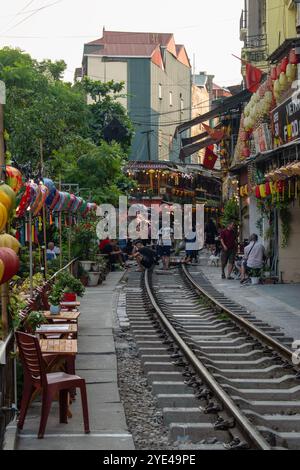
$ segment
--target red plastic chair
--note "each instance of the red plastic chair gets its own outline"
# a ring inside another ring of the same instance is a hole
[[[38,338],[34,336],[16,331],[16,338],[21,360],[24,370],[24,382],[18,427],[22,431],[24,424],[29,404],[33,393],[37,390],[41,390],[42,400],[42,407],[40,425],[38,435],[39,440],[43,438],[52,402],[56,394],[59,393],[60,423],[67,424],[68,406],[68,394],[70,390],[80,388],[81,394],[84,423],[84,429],[86,434],[90,433],[89,424],[89,418],[86,387],[85,380],[75,375],[71,375],[63,373],[53,373],[47,374],[45,371],[45,366],[42,355]]]

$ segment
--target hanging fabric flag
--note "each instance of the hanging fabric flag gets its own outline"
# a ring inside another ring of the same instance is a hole
[[[260,85],[263,76],[263,72],[259,69],[251,64],[247,62],[246,65],[246,84],[247,88],[250,92],[255,93],[258,89]]]
[[[264,73],[264,72],[245,60],[238,57],[233,54],[232,53],[233,57],[234,57],[242,62],[242,64],[246,66],[246,86],[249,91],[253,93],[255,93],[258,89],[261,83]]]
[[[212,139],[218,142],[219,141],[221,141],[224,137],[224,131],[221,129],[214,129],[207,125],[203,123],[202,122],[202,126],[203,126],[205,130]]]
[[[214,152],[214,147],[213,145],[206,148],[205,155],[204,159],[203,164],[204,167],[211,170],[214,169],[218,157]]]

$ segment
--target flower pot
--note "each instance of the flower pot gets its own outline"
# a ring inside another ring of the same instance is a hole
[[[92,270],[91,269],[93,262],[91,261],[81,261],[80,263],[84,271],[88,272]]]
[[[258,277],[251,277],[251,281],[252,285],[259,285],[260,282],[260,278]]]
[[[89,272],[88,275],[89,277],[88,282],[88,286],[91,287],[96,287],[98,284],[100,276],[100,273],[93,272]]]
[[[98,273],[100,270],[100,268],[99,263],[93,263],[91,267],[91,270],[94,272]]]
[[[66,302],[76,302],[77,298],[76,294],[74,293],[64,293],[63,297],[63,301]]]
[[[61,311],[61,307],[59,306],[50,305],[50,311],[51,315],[59,315],[60,311]]]

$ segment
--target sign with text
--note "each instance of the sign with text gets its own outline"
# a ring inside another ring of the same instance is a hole
[[[274,148],[278,147],[293,141],[300,137],[300,91],[297,90],[292,96],[283,103],[273,110],[272,115],[272,127],[274,139]]]

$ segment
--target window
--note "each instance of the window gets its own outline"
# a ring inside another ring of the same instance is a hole
[[[173,105],[173,93],[171,92],[169,92],[169,103],[172,108]]]
[[[162,100],[162,86],[163,85],[159,84],[158,95],[159,99]]]
[[[163,135],[162,130],[159,130],[159,140],[158,144],[159,142],[159,147],[161,148],[163,144]]]
[[[180,101],[180,108],[182,114],[184,111],[184,100],[181,94]]]

